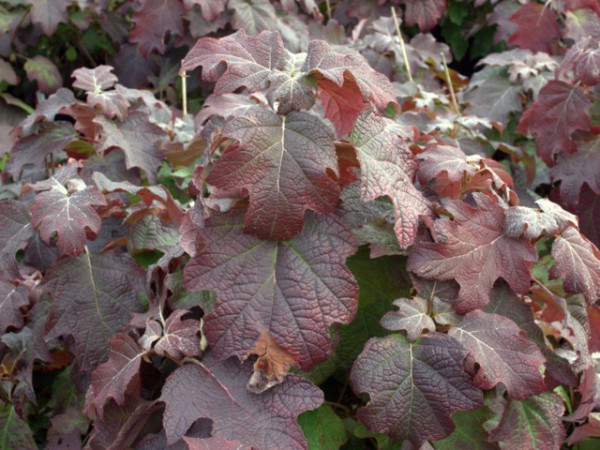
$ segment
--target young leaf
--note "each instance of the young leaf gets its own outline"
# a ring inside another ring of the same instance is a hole
[[[600,298],[600,251],[575,228],[568,226],[554,242],[552,248],[552,255],[556,262],[550,269],[550,279],[563,278],[565,289],[570,293],[582,293],[590,307]]]
[[[233,358],[218,363],[211,355],[205,355],[200,364],[180,367],[167,378],[160,398],[165,404],[164,424],[168,443],[172,444],[184,435],[193,422],[201,418],[211,419],[213,423],[212,434],[232,441],[237,440],[248,447],[266,448],[307,449],[306,441],[296,420],[297,416],[304,411],[316,408],[323,402],[323,394],[319,389],[298,375],[289,375],[283,383],[260,395],[253,394],[247,391],[246,384],[251,372],[249,365],[242,365]]]
[[[32,225],[39,228],[42,239],[49,245],[55,231],[58,236],[57,245],[63,253],[72,256],[77,256],[84,251],[86,240],[86,228],[95,236],[100,231],[101,219],[93,206],[103,206],[107,204],[105,198],[93,187],[87,187],[81,180],[75,179],[67,181],[67,185],[72,182],[73,189],[68,189],[55,178],[51,178],[49,184],[47,181],[33,185],[34,190],[45,190],[38,194],[32,207]]]
[[[489,293],[498,278],[503,277],[515,292],[524,294],[529,292],[531,278],[530,267],[537,259],[536,251],[529,241],[515,239],[504,236],[503,226],[505,219],[504,209],[492,199],[482,194],[474,194],[477,209],[461,201],[447,201],[442,203],[454,219],[444,217],[436,220],[432,226],[433,242],[418,242],[408,259],[407,269],[424,278],[445,281],[455,279],[461,287],[459,297],[456,303],[456,311],[462,314],[486,305],[489,300]]]
[[[130,104],[124,96],[118,91],[105,91],[109,88],[112,88],[117,81],[117,77],[111,73],[113,67],[105,65],[101,65],[93,69],[84,68],[80,68],[74,71],[72,75],[75,79],[73,86],[87,91],[87,103],[93,107],[98,107],[104,112],[107,117],[112,118],[116,116],[120,120],[124,120],[127,115]]]
[[[347,323],[353,318],[357,307],[358,287],[345,263],[346,258],[356,250],[353,236],[335,216],[309,217],[301,234],[286,242],[264,241],[243,233],[240,214],[230,214],[211,217],[200,232],[204,245],[184,268],[184,285],[191,290],[216,290],[219,298],[214,310],[205,319],[204,332],[217,358],[224,358],[234,355],[244,358],[254,346],[259,336],[266,331],[283,348],[295,356],[297,365],[305,371],[326,359],[332,348],[329,332],[330,325],[335,322]]]
[[[474,360],[480,367],[474,378],[474,384],[483,389],[491,389],[499,383],[503,383],[506,387],[510,397],[514,399],[525,399],[545,391],[545,386],[542,375],[539,369],[545,360],[536,345],[521,334],[520,328],[511,320],[496,314],[490,314],[480,311],[474,311],[467,314],[459,325],[449,330],[448,334],[462,343],[471,353]]]
[[[472,384],[471,378],[462,368],[468,352],[461,344],[447,335],[433,332],[410,344],[402,335],[397,334],[369,340],[353,366],[350,377],[353,390],[358,394],[368,392],[371,402],[358,410],[358,416],[370,431],[389,434],[393,439],[408,440],[418,449],[426,440],[444,438],[452,433],[455,427],[450,417],[453,412],[470,410],[482,405],[482,392]]]
[[[60,259],[52,266],[47,275],[43,286],[53,299],[46,328],[48,339],[62,335],[71,335],[74,339],[74,353],[78,361],[80,370],[85,371],[92,369],[106,357],[108,340],[129,321],[131,313],[143,311],[137,297],[145,288],[145,274],[130,256],[113,253],[106,253],[98,255],[90,255],[85,253],[77,257],[68,257]]]
[[[558,395],[547,392],[527,400],[520,400],[509,399],[499,424],[491,433],[490,437],[494,441],[500,441],[508,448],[517,448],[529,450],[553,450],[561,447],[566,433],[561,418],[564,413],[564,405],[562,400]]]
[[[334,211],[339,197],[339,186],[325,173],[329,169],[337,175],[338,166],[334,148],[334,133],[330,126],[315,116],[304,112],[292,113],[283,118],[266,107],[258,106],[253,108],[243,117],[234,118],[227,123],[223,135],[238,140],[240,145],[231,147],[220,157],[207,178],[207,182],[222,189],[232,189],[242,187],[249,192],[250,204],[245,220],[244,231],[263,239],[289,240],[302,230],[304,212],[309,209],[325,214]]]
[[[418,339],[425,330],[430,331],[435,331],[435,324],[428,314],[428,300],[418,297],[414,297],[411,299],[401,298],[394,301],[394,305],[398,307],[397,311],[389,312],[382,317],[381,321],[381,325],[387,329],[392,331],[405,330],[409,341],[413,342]]]
[[[111,397],[119,405],[124,405],[126,393],[133,395],[140,390],[140,369],[142,358],[146,352],[128,335],[120,333],[113,336],[108,343],[109,347],[108,361],[98,366],[92,374],[92,383],[86,398],[86,407],[95,408],[97,417],[102,419],[104,405]]]
[[[350,140],[356,149],[361,168],[361,195],[363,200],[368,201],[383,195],[389,196],[394,204],[395,222],[395,231],[399,242],[402,247],[407,247],[413,243],[417,232],[419,215],[430,215],[429,205],[422,193],[416,189],[413,183],[417,167],[415,159],[400,135],[400,131],[394,122],[380,117],[374,113],[365,111],[360,115],[350,136]]]
[[[200,328],[199,321],[195,319],[188,319],[182,320],[182,317],[189,311],[183,310],[176,310],[171,313],[166,321],[163,334],[155,345],[154,350],[158,355],[170,357],[179,360],[186,356],[189,357],[199,356],[201,352],[200,347],[200,339],[198,335]]]

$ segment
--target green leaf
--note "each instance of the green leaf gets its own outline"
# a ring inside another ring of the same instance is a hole
[[[475,410],[466,412],[459,411],[452,415],[452,420],[456,423],[456,428],[452,434],[445,439],[435,442],[434,447],[438,450],[451,450],[463,448],[473,450],[493,450],[498,447],[488,441],[489,435],[483,426],[484,423],[494,417],[494,413],[486,406],[484,406]]]
[[[442,29],[442,35],[444,39],[450,46],[453,54],[456,60],[458,61],[462,60],[466,53],[468,48],[468,42],[463,35],[462,28],[459,26],[451,22],[447,22]]]
[[[399,442],[392,439],[388,436],[384,434],[376,433],[368,431],[364,424],[361,422],[357,422],[352,431],[354,436],[361,439],[374,438],[377,443],[377,450],[401,450],[403,445]]]
[[[400,256],[386,256],[374,259],[370,259],[368,247],[364,246],[356,254],[347,260],[347,264],[359,284],[359,308],[354,320],[349,325],[340,325],[339,330],[341,341],[336,350],[342,367],[350,367],[369,338],[377,336],[383,336],[387,333],[379,323],[382,316],[387,312],[395,309],[391,302],[397,298],[409,295],[411,283],[407,276],[405,269],[405,258]]]
[[[469,14],[469,8],[466,3],[461,2],[457,1],[455,2],[451,2],[448,7],[447,12],[449,18],[451,22],[459,26],[463,24],[464,20]]]
[[[37,81],[38,88],[39,90],[48,94],[52,93],[62,86],[63,82],[61,74],[54,63],[44,56],[39,55],[29,59],[28,59],[24,65],[24,69],[27,75],[27,78],[32,81]]]
[[[309,450],[334,450],[338,448],[347,441],[346,431],[342,419],[336,415],[330,405],[322,405],[314,410],[305,412],[298,417],[298,422],[307,440]]]
[[[30,429],[26,422],[20,418],[15,410],[14,406],[4,403],[0,403],[0,450],[10,450],[14,449],[25,450],[36,450],[37,448]]]

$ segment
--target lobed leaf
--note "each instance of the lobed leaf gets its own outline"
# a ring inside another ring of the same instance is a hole
[[[482,405],[482,392],[472,384],[471,377],[462,369],[468,352],[459,342],[447,335],[433,332],[410,344],[402,335],[396,334],[381,338],[371,338],[354,364],[350,376],[352,387],[356,394],[369,393],[370,402],[358,410],[358,417],[370,431],[389,434],[393,439],[408,440],[418,449],[426,440],[446,438],[456,428],[450,416],[453,412],[470,410]]]
[[[205,355],[200,364],[182,366],[168,377],[162,391],[160,399],[166,405],[163,422],[167,437],[167,443],[172,444],[182,437],[193,423],[200,418],[207,418],[213,421],[212,435],[224,438],[231,441],[240,441],[244,446],[265,449],[276,448],[297,449],[307,449],[306,441],[296,419],[299,414],[307,410],[314,409],[323,402],[323,394],[319,389],[298,375],[289,375],[283,383],[260,395],[253,394],[247,391],[246,384],[251,372],[249,365],[243,365],[233,358],[218,363],[212,355]]]
[[[184,268],[184,285],[191,290],[216,290],[219,297],[214,309],[205,319],[204,332],[217,358],[225,358],[234,355],[245,357],[254,347],[260,335],[267,330],[277,344],[295,356],[297,366],[306,371],[326,359],[332,349],[329,328],[334,322],[347,323],[353,318],[357,308],[358,286],[345,264],[345,259],[356,250],[354,240],[349,230],[334,216],[311,217],[306,222],[302,233],[289,241],[265,241],[243,233],[240,213],[230,213],[211,217],[200,232],[203,245]]]

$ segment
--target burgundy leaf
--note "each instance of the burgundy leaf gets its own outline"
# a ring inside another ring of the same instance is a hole
[[[444,206],[453,218],[443,217],[435,221],[431,227],[434,242],[418,242],[408,259],[407,269],[424,278],[446,281],[455,279],[461,287],[459,297],[456,303],[456,311],[463,314],[485,305],[489,302],[489,293],[498,278],[504,278],[515,292],[525,294],[529,292],[531,276],[530,267],[537,259],[536,251],[529,241],[510,238],[504,235],[503,225],[505,220],[505,214],[503,208],[490,198],[478,193],[474,197],[477,208],[473,207],[461,201],[445,201]]]
[[[338,219],[332,216],[318,217],[310,216],[301,234],[286,242],[264,241],[243,233],[240,215],[212,216],[200,232],[204,245],[184,268],[184,285],[191,290],[211,289],[217,291],[219,299],[213,311],[205,319],[204,332],[217,357],[224,358],[234,355],[244,357],[254,347],[259,336],[265,331],[284,349],[293,354],[299,367],[306,370],[325,360],[332,348],[328,327],[335,322],[347,323],[353,318],[357,307],[358,286],[345,265],[345,259],[357,250],[352,235]]]
[[[510,17],[511,21],[517,24],[517,29],[508,39],[509,44],[529,49],[535,52],[541,52],[552,53],[551,41],[560,38],[560,30],[556,14],[553,10],[546,5],[539,3],[528,3],[521,6],[517,12]]]
[[[354,364],[350,375],[352,388],[357,394],[368,393],[371,402],[358,410],[358,416],[371,432],[385,433],[398,440],[408,440],[417,448],[429,439],[442,439],[451,434],[455,426],[450,416],[453,412],[470,410],[482,405],[482,392],[472,384],[471,378],[462,368],[468,352],[461,344],[447,335],[433,332],[410,344],[402,335],[397,334],[369,340]]]
[[[594,412],[589,415],[587,423],[576,428],[572,433],[569,438],[568,443],[571,446],[589,437],[600,437],[600,413]]]
[[[51,154],[55,155],[62,151],[66,145],[75,140],[78,136],[76,131],[70,123],[61,121],[57,122],[45,122],[40,125],[39,130],[37,134],[28,136],[18,140],[11,150],[12,158],[12,165],[10,172],[14,179],[19,179],[23,168],[28,165],[32,165],[40,171],[44,169],[44,162],[46,157]]]
[[[420,297],[413,297],[412,299],[402,298],[395,300],[393,304],[398,307],[398,310],[386,313],[381,320],[381,325],[385,328],[392,331],[405,330],[409,341],[413,342],[419,338],[423,331],[435,331],[435,324],[428,314],[428,300]]]
[[[382,112],[390,102],[396,103],[396,95],[393,87],[386,76],[372,69],[365,58],[357,54],[342,54],[335,51],[324,41],[316,40],[309,43],[306,59],[302,69],[316,78],[318,86],[325,91],[327,85],[320,82],[324,80],[328,80],[334,83],[340,88],[347,87],[352,89],[353,83],[345,83],[346,79],[353,80],[359,88],[365,100],[372,102]]]
[[[64,335],[71,335],[74,339],[73,351],[81,371],[91,370],[104,360],[108,352],[107,343],[114,333],[120,331],[130,319],[130,313],[143,311],[137,297],[145,290],[145,274],[130,256],[113,253],[106,253],[98,255],[90,255],[85,253],[77,257],[68,257],[60,259],[49,270],[43,285],[53,299],[46,328],[48,339]]]
[[[464,96],[464,101],[469,103],[468,107],[464,109],[464,113],[486,118],[500,123],[506,126],[509,121],[511,112],[521,111],[521,96],[522,86],[516,84],[512,84],[509,80],[501,77],[494,77],[486,80],[482,83],[474,88],[466,92]]]
[[[120,333],[113,336],[109,342],[108,361],[98,366],[92,374],[92,382],[90,390],[86,396],[86,407],[95,408],[97,417],[103,419],[103,409],[105,402],[112,398],[119,406],[124,404],[126,394],[134,395],[140,390],[140,376],[139,372],[142,359],[146,352],[128,335]]]
[[[371,112],[363,112],[359,117],[351,134],[350,139],[357,151],[357,156],[361,166],[361,195],[363,200],[368,201],[383,195],[389,196],[394,204],[395,222],[395,231],[399,242],[402,247],[407,247],[412,244],[416,236],[419,216],[431,214],[427,201],[420,191],[416,189],[413,183],[417,167],[417,163],[413,155],[401,137],[396,124],[389,120],[382,118]]]
[[[514,399],[525,399],[545,391],[545,385],[539,367],[546,361],[537,346],[521,334],[521,330],[512,320],[496,314],[491,314],[480,311],[474,311],[467,314],[459,325],[449,330],[448,334],[462,343],[471,353],[474,360],[480,367],[474,378],[474,384],[483,389],[491,389],[499,383],[503,383],[507,390],[510,397]]]
[[[24,324],[23,315],[20,311],[21,307],[29,306],[29,300],[26,289],[22,286],[16,286],[0,279],[0,332],[5,333],[8,328],[12,327],[19,330]]]
[[[319,86],[321,89],[319,93],[325,117],[333,123],[337,133],[337,137],[342,137],[351,132],[360,113],[367,105],[364,101],[356,82],[350,79],[346,78],[342,87],[331,81],[327,80],[320,81]]]
[[[44,191],[38,194],[32,207],[32,224],[39,229],[42,239],[49,245],[54,232],[58,235],[57,244],[60,250],[67,255],[76,256],[84,251],[86,240],[86,228],[95,236],[99,231],[101,224],[101,218],[92,206],[103,206],[107,204],[103,195],[97,192],[95,188],[86,186],[81,180],[73,179],[66,183],[73,182],[74,188],[69,190],[55,178],[51,178],[51,186],[44,186]]]
[[[204,418],[212,419],[213,425],[213,436],[241,442],[244,446],[265,449],[273,448],[298,449],[307,449],[306,441],[296,420],[297,416],[304,411],[316,408],[323,402],[323,394],[319,389],[298,375],[289,375],[283,383],[260,395],[253,394],[247,391],[246,384],[251,372],[250,364],[242,365],[233,358],[218,363],[211,355],[205,355],[200,364],[188,365],[179,368],[168,377],[160,398],[166,404],[164,423],[168,443],[172,444],[184,435],[188,429],[197,419]]]
[[[304,112],[292,113],[283,119],[268,108],[259,106],[253,108],[243,117],[232,118],[226,125],[224,135],[239,141],[240,145],[231,147],[224,152],[210,172],[207,182],[221,189],[233,189],[242,187],[248,191],[250,198],[250,206],[246,215],[244,231],[265,239],[288,240],[301,231],[305,211],[309,209],[325,214],[333,211],[338,201],[340,187],[325,173],[328,169],[338,174],[337,160],[334,149],[334,134],[330,126],[315,116]]]
[[[34,112],[26,117],[21,123],[18,129],[19,132],[23,132],[25,134],[29,134],[34,124],[43,120],[54,121],[55,116],[60,113],[66,108],[74,104],[76,100],[73,92],[65,88],[60,88],[46,99],[38,103]]]
[[[162,54],[166,51],[166,46],[165,38],[169,35],[183,35],[183,28],[182,17],[185,12],[181,4],[180,0],[143,0],[141,9],[132,15],[132,20],[135,24],[135,27],[131,33],[130,38],[131,42],[138,43],[140,52],[144,55],[150,54],[154,49]]]
[[[591,126],[591,121],[589,113],[591,102],[587,96],[577,87],[558,80],[551,80],[540,90],[537,100],[529,107],[521,117],[518,130],[524,133],[529,132],[535,139],[538,153],[547,165],[552,166],[554,162],[554,155],[562,152],[573,153],[576,148],[571,136],[575,130],[588,130]],[[540,4],[529,4],[524,6],[536,5],[542,7],[544,6]]]
[[[573,70],[576,78],[581,80],[585,85],[592,86],[600,81],[600,49],[597,48],[596,39],[588,38],[575,43],[567,52],[558,70],[559,74],[566,74],[569,70]]]
[[[24,3],[31,6],[31,17],[33,22],[39,24],[46,35],[51,36],[55,33],[59,23],[68,23],[69,19],[67,9],[72,0],[24,0]]]
[[[255,35],[263,31],[271,30],[275,29],[277,20],[275,9],[268,0],[253,0],[250,2],[243,0],[229,0],[227,6],[228,9],[233,11],[231,22],[231,26],[235,29],[242,29],[251,35]]]
[[[570,293],[582,293],[590,307],[600,298],[600,251],[575,228],[569,227],[555,240],[552,246],[552,255],[556,262],[550,269],[550,279],[563,278],[565,290]]]
[[[157,125],[149,121],[149,116],[145,113],[138,111],[133,111],[127,117],[125,121],[116,123],[100,116],[93,121],[103,128],[102,145],[103,152],[114,146],[122,149],[125,154],[127,168],[138,167],[142,169],[152,184],[156,181],[156,172],[163,160],[163,152],[161,148],[161,143],[169,138],[167,133]]]
[[[158,355],[170,357],[179,360],[186,356],[189,357],[199,356],[201,352],[200,347],[200,339],[198,335],[200,330],[199,321],[195,319],[188,319],[182,320],[182,317],[189,311],[183,310],[175,310],[169,316],[165,323],[163,336],[159,339],[154,348],[154,350]]]
[[[186,10],[191,10],[195,4],[199,6],[203,17],[206,21],[211,22],[217,19],[221,12],[225,11],[225,6],[226,0],[183,0],[183,4]]]
[[[16,251],[25,248],[33,232],[33,228],[31,224],[31,215],[28,207],[23,203],[13,200],[2,200],[0,203],[0,268],[9,264],[14,264]]]
[[[562,446],[566,433],[561,418],[564,413],[564,404],[562,398],[556,394],[546,392],[527,400],[520,400],[509,399],[499,424],[491,433],[490,438],[494,441],[500,441],[508,448],[515,448],[531,450],[554,450]]]
[[[560,154],[555,165],[552,170],[552,175],[555,181],[561,181],[560,188],[560,198],[570,207],[576,207],[579,203],[580,193],[586,184],[595,193],[600,195],[600,138],[596,138],[588,142],[580,144],[578,150],[573,154]]]
[[[412,0],[402,0],[405,6],[404,21],[409,25],[418,25],[421,31],[428,31],[435,27],[442,16],[446,9],[446,0],[420,0],[416,1]]]
[[[557,204],[547,199],[542,199],[535,201],[540,209],[518,206],[508,208],[505,213],[505,235],[514,238],[524,237],[527,239],[536,239],[544,235],[554,235],[561,232],[569,226],[577,227],[578,221],[576,216],[566,211]]]

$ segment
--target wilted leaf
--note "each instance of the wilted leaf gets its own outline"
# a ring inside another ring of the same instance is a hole
[[[552,246],[552,255],[556,262],[550,269],[550,279],[563,278],[565,289],[570,293],[582,293],[590,307],[600,298],[600,251],[575,228],[569,227],[555,240]]]
[[[314,409],[323,402],[323,394],[319,389],[298,375],[289,375],[285,382],[260,395],[253,394],[247,391],[246,384],[252,370],[248,364],[243,366],[233,358],[218,363],[211,355],[205,355],[200,364],[180,367],[167,378],[160,400],[166,403],[164,422],[168,443],[173,443],[184,435],[193,422],[201,418],[211,419],[213,423],[213,436],[220,436],[232,441],[237,440],[246,446],[266,449],[271,448],[306,449],[307,445],[296,419],[299,414],[307,410]]]
[[[224,358],[235,355],[243,358],[254,347],[259,336],[266,331],[284,349],[294,355],[297,366],[306,371],[326,359],[332,348],[328,327],[335,322],[347,323],[353,318],[357,307],[358,288],[345,263],[346,258],[356,250],[352,234],[334,216],[312,217],[305,223],[303,232],[288,242],[264,241],[243,233],[240,213],[211,217],[200,232],[204,245],[184,268],[184,285],[191,290],[216,290],[219,298],[214,310],[205,319],[204,332],[217,357]]]
[[[443,281],[456,280],[461,288],[456,304],[456,311],[463,314],[488,304],[490,291],[498,278],[504,278],[515,292],[525,294],[529,292],[531,280],[530,267],[537,259],[536,251],[529,241],[510,238],[504,235],[503,225],[505,220],[505,214],[503,208],[493,200],[481,193],[474,196],[477,207],[475,208],[462,201],[449,201],[442,203],[453,218],[442,217],[434,222],[431,230],[435,242],[418,241],[408,260],[407,269],[421,277]]]
[[[395,230],[400,246],[405,247],[411,245],[416,237],[419,215],[431,215],[427,200],[416,188],[413,182],[416,174],[417,164],[411,152],[401,137],[401,133],[394,122],[382,118],[371,112],[365,112],[360,115],[350,136],[350,140],[356,149],[361,168],[361,196],[364,201],[373,200],[380,196],[386,195],[390,197],[394,205],[395,225]]]
[[[353,366],[351,374],[351,384],[356,394],[369,393],[370,403],[358,410],[358,416],[370,431],[389,434],[393,439],[408,440],[418,449],[426,440],[446,438],[456,428],[450,416],[453,412],[469,410],[481,406],[483,398],[481,390],[473,386],[471,378],[462,368],[468,352],[460,343],[446,335],[432,332],[411,344],[401,335],[397,334],[369,340]]]
[[[248,391],[259,394],[282,382],[287,374],[289,369],[294,363],[294,356],[279,346],[271,337],[267,331],[264,331],[258,339],[254,348],[248,354],[258,356],[254,366],[254,372],[248,384]]]
[[[337,174],[337,160],[334,149],[334,131],[324,122],[317,117],[304,112],[292,113],[283,119],[266,107],[258,106],[253,108],[243,117],[237,117],[228,122],[223,135],[238,140],[240,145],[231,147],[222,154],[207,178],[207,182],[222,189],[233,189],[242,187],[249,191],[250,205],[245,220],[244,231],[264,239],[288,240],[301,231],[305,210],[310,209],[323,214],[334,211],[339,195],[339,186],[325,173],[328,169]]]
[[[137,296],[145,290],[145,274],[129,256],[110,253],[95,255],[85,253],[77,257],[68,257],[60,259],[51,267],[44,282],[44,288],[51,296],[53,300],[46,329],[48,339],[62,335],[71,335],[74,339],[73,352],[77,359],[80,371],[92,370],[97,364],[104,360],[108,350],[107,345],[109,339],[129,321],[131,313],[143,311]]]
[[[521,330],[512,320],[496,314],[491,314],[480,311],[474,311],[467,314],[459,325],[449,330],[448,334],[458,340],[471,352],[472,356],[479,367],[474,379],[474,384],[483,389],[491,389],[499,383],[503,383],[506,387],[510,397],[514,399],[525,399],[545,391],[545,385],[539,367],[546,361],[537,346],[521,334]]]

